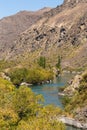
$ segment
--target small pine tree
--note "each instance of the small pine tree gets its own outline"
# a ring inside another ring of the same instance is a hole
[[[58,60],[56,66],[59,70],[61,67],[61,56],[58,56]]]

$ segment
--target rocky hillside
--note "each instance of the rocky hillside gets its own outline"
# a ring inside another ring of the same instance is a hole
[[[76,75],[72,82],[70,86],[66,87],[63,92],[64,94],[68,96],[67,102],[65,106],[65,110],[71,114],[73,114],[76,120],[80,120],[79,121],[87,123],[87,71],[86,71],[80,75]]]
[[[46,12],[50,10],[50,8],[44,8],[40,10],[35,12],[25,11],[18,12],[18,13],[12,16],[6,17],[0,20],[0,59],[7,58],[6,55],[8,56],[9,54],[10,49],[13,49],[15,39],[16,41],[17,39],[20,34],[21,33],[31,26],[32,24],[36,23],[37,20],[41,18],[45,11]]]
[[[55,65],[57,61],[58,55],[62,57],[61,63],[63,68],[78,68],[86,67],[87,65],[87,0],[65,0],[63,4],[64,5],[62,5],[50,10],[50,11],[44,13],[44,15],[39,20],[20,35],[17,40],[16,39],[14,43],[15,44],[11,43],[11,47],[9,48],[9,52],[7,49],[2,49],[3,53],[0,52],[6,60],[7,59],[21,59],[29,59],[30,61],[29,56],[31,59],[31,54],[33,55],[32,59],[34,60],[41,55],[43,55],[47,57],[49,63],[51,63]],[[5,53],[6,51],[6,55]]]

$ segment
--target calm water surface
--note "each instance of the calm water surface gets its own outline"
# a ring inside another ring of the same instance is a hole
[[[67,85],[67,83],[70,79],[74,77],[75,74],[74,74],[66,73],[68,74],[63,74],[63,75],[57,78],[55,78],[53,82],[49,84],[40,85],[36,85],[31,87],[34,93],[35,92],[37,94],[42,94],[45,100],[45,104],[44,102],[45,105],[52,104],[57,105],[59,107],[63,108],[63,105],[62,105],[60,96],[58,96],[58,88],[63,86]],[[74,128],[70,126],[67,126],[67,130],[79,130],[81,129]]]

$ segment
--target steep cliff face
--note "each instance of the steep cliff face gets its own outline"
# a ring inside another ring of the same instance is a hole
[[[34,60],[38,58],[41,55],[43,55],[47,57],[49,63],[51,63],[55,65],[59,54],[62,58],[61,64],[63,68],[67,68],[68,67],[72,68],[77,67],[86,67],[87,65],[87,4],[86,0],[82,1],[79,0],[74,2],[75,6],[71,6],[69,5],[73,2],[72,0],[68,1],[65,0],[63,5],[62,5],[50,10],[50,11],[44,13],[42,17],[34,24],[20,35],[16,41],[11,44],[11,48],[10,46],[9,51],[7,49],[3,50],[3,55],[1,58],[3,57],[8,60],[11,59],[20,59],[20,57],[23,59],[28,59],[33,53],[33,57],[29,59],[32,60]],[[6,55],[5,53],[6,51]]]

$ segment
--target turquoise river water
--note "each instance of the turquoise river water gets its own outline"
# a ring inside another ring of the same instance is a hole
[[[62,97],[58,96],[58,88],[63,86],[67,85],[67,83],[70,79],[74,77],[74,74],[66,73],[68,74],[63,74],[63,75],[57,78],[55,78],[53,82],[49,84],[37,85],[31,87],[34,93],[35,92],[37,94],[42,94],[45,100],[45,104],[44,102],[45,105],[52,104],[57,105],[59,107],[63,108],[63,106],[61,102],[61,98]],[[67,130],[79,130],[81,129],[70,127],[72,126],[67,126]]]

